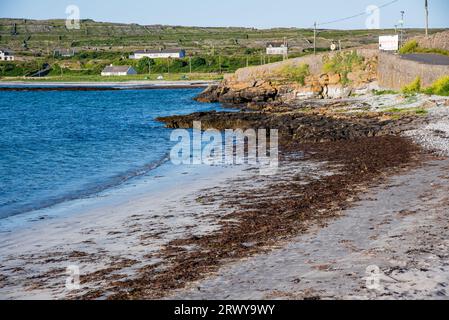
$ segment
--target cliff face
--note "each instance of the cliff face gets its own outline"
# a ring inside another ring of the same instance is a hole
[[[203,102],[242,103],[256,102],[287,101],[310,98],[336,98],[348,96],[352,93],[370,89],[376,83],[377,77],[378,50],[361,49],[356,51],[355,57],[359,60],[355,65],[344,66],[345,61],[340,61],[341,56],[353,53],[349,51],[342,53],[330,53],[304,57],[261,66],[240,69],[234,74],[225,78],[220,85],[210,87],[198,96],[197,100]],[[331,61],[331,67],[328,66]]]

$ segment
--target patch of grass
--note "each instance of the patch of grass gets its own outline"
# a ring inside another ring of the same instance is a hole
[[[417,77],[413,82],[408,85],[404,86],[402,89],[402,93],[407,94],[415,94],[421,92],[421,78],[419,77]]]
[[[421,108],[417,108],[415,111],[415,114],[420,115],[424,115],[428,114],[428,111],[425,109]]]
[[[428,111],[426,109],[422,108],[403,108],[391,107],[393,108],[389,108],[382,111],[386,113],[401,114],[409,114],[424,115],[428,114]]]
[[[416,40],[410,40],[399,50],[400,54],[422,53],[431,53],[435,54],[448,55],[449,57],[449,51],[447,50],[435,48],[421,48]]]
[[[410,40],[400,48],[399,53],[402,54],[406,54],[415,53],[419,46],[418,42],[415,40]]]
[[[385,95],[398,94],[398,92],[393,90],[373,90],[372,93],[377,96]]]
[[[310,73],[309,69],[309,65],[305,64],[303,64],[296,66],[288,65],[284,66],[278,70],[278,76],[279,76],[284,79],[289,81],[293,81],[299,83],[302,85],[306,84],[305,83],[305,79]]]
[[[364,60],[364,58],[358,55],[356,51],[350,51],[352,52],[337,53],[333,57],[325,56],[323,59],[324,64],[323,67],[323,71],[326,73],[333,73],[340,74],[341,78],[341,83],[344,85],[348,84],[350,81],[348,78],[348,74],[354,70],[357,66],[361,66]]]
[[[423,92],[427,94],[432,94],[444,96],[449,96],[449,76],[444,76],[433,83],[431,87],[425,89]]]

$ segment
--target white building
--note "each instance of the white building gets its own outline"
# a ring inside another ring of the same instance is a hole
[[[186,54],[185,50],[179,49],[172,49],[150,50],[144,49],[146,50],[139,50],[129,57],[131,59],[135,59],[137,60],[146,57],[153,59],[160,58],[183,58],[187,55]]]
[[[101,74],[103,76],[120,76],[135,75],[138,73],[137,72],[133,67],[129,66],[114,66],[110,65],[110,66],[105,67]]]
[[[75,49],[55,49],[53,53],[54,56],[65,57],[73,57],[76,53]]]
[[[280,55],[287,56],[288,54],[288,44],[279,42],[280,43],[273,42],[272,43],[268,43],[266,49],[266,54],[269,55]]]
[[[0,49],[0,61],[13,61],[15,60],[15,56],[9,51],[2,49]]]

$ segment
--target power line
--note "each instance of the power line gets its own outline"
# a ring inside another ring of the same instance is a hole
[[[359,17],[364,16],[367,14],[366,11],[351,16],[335,20],[322,23],[318,23],[315,25],[320,26],[327,25],[345,21]],[[377,10],[391,5],[398,2],[400,0],[394,0],[392,1],[391,1],[378,7]]]

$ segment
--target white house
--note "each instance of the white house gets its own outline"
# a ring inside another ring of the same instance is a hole
[[[135,75],[138,73],[137,72],[133,67],[129,66],[114,66],[110,65],[110,66],[105,67],[101,74],[103,76],[120,76]]]
[[[15,56],[9,51],[2,49],[0,49],[0,61],[13,61],[15,60]]]
[[[146,50],[139,50],[129,57],[131,59],[135,59],[137,60],[146,57],[153,59],[160,58],[183,58],[187,55],[186,54],[185,50],[179,49],[168,49],[154,50],[150,50],[144,49]]]
[[[280,43],[274,42],[270,42],[272,43],[267,43],[266,52],[267,55],[284,55],[284,56],[288,55],[288,44],[279,42]]]
[[[55,49],[53,53],[54,56],[65,57],[73,57],[76,53],[75,49]]]

